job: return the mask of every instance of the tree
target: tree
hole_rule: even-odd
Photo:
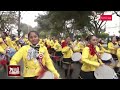
[[[104,32],[100,34],[99,33],[98,37],[104,39],[108,38],[109,36],[109,34],[108,33],[104,33]]]
[[[106,21],[103,21],[99,20],[99,16],[104,14],[105,11],[94,11],[92,15],[88,17],[92,18],[91,19],[90,21],[86,26],[87,28],[90,33],[95,35],[98,36],[101,32],[105,32],[105,29],[103,29],[104,25],[105,27]]]
[[[91,14],[91,12],[89,11],[49,11],[45,14],[47,15],[41,15],[37,17],[36,21],[37,21],[40,28],[39,31],[40,29],[45,30],[49,31],[48,30],[55,32],[57,33],[55,34],[65,33],[69,35],[71,35],[71,33],[73,30],[77,30],[83,28],[86,24],[87,23],[89,22],[90,18],[87,16]]]
[[[106,34],[104,33],[106,29],[105,28],[106,22],[108,21],[101,21],[99,20],[99,16],[103,14],[108,11],[49,11],[44,15],[39,15],[36,20],[37,23],[38,21],[39,29],[39,30],[43,30],[51,32],[50,34],[54,36],[54,35],[57,36],[55,35],[62,36],[60,35],[61,33],[66,36],[71,36],[73,37],[75,32],[78,30],[81,32],[79,32],[81,37],[85,37],[91,34],[93,34],[97,36],[101,36],[106,37]],[[112,11],[112,15],[114,14]]]
[[[25,34],[28,34],[28,32],[33,30],[32,26],[28,25],[24,23],[20,23],[20,27],[21,31]]]
[[[4,30],[8,31],[12,30],[14,24],[15,25],[16,25],[18,21],[17,16],[18,18],[16,11],[0,11],[0,31],[6,31]]]

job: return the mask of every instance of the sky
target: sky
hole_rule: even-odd
[[[38,12],[40,14],[44,14],[44,12],[42,11],[23,11],[21,14],[21,18],[22,16],[21,21],[23,23],[25,23],[33,27],[37,26],[37,22],[34,22],[35,18],[36,20],[36,16],[38,16]]]
[[[115,14],[113,15],[112,16],[112,21],[108,21],[106,24],[106,32],[110,34],[111,35],[115,34],[115,35],[119,36],[118,30],[119,32],[120,28],[120,17],[116,16],[116,14]],[[106,15],[111,15],[111,12],[107,12],[109,13],[106,13]]]
[[[110,34],[111,35],[113,35],[114,34],[118,36],[119,35],[118,31],[120,30],[120,17],[116,16],[117,15],[112,15],[112,21],[107,21],[106,26],[106,32]],[[40,14],[44,14],[44,12],[42,11],[23,11],[21,15],[22,18],[21,21],[22,22],[32,26],[33,27],[37,26],[37,22],[34,22],[34,20],[38,14],[39,13]],[[107,15],[111,15],[111,12],[106,12],[108,13],[104,13]]]

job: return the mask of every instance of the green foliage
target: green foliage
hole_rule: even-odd
[[[31,26],[24,23],[21,23],[20,26],[21,31],[25,34],[29,33],[28,32],[33,30],[33,28]]]
[[[98,37],[104,39],[108,38],[109,36],[109,34],[102,32],[104,33],[99,34]]]
[[[11,25],[15,24],[13,25],[17,25],[17,17],[18,19],[17,12],[15,11],[0,11],[0,30],[3,31],[8,30],[9,31],[14,27]]]
[[[101,28],[105,25],[105,22],[98,21],[96,18],[97,18],[93,13],[92,11],[49,11],[44,15],[39,15],[36,20],[36,22],[37,22],[39,26],[39,30],[43,30],[48,32],[53,36],[60,35],[58,34],[63,33],[67,36],[70,36],[72,34],[72,30],[80,30],[82,35],[84,36],[82,37],[84,37],[89,34],[93,34],[98,35],[102,33],[100,32],[106,32],[104,31],[106,30]],[[106,11],[95,11],[97,16],[98,15],[102,14]],[[84,27],[87,27],[87,30],[84,29]],[[104,39],[106,36],[107,35],[103,35]],[[83,30],[85,31],[81,31],[81,29]],[[102,36],[101,34],[100,38]]]

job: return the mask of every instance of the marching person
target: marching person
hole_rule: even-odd
[[[5,50],[9,47],[15,49],[15,47],[12,42],[11,38],[8,36],[6,32],[2,32],[0,40],[0,46]]]
[[[4,69],[7,70],[7,66],[8,62],[6,59],[7,55],[6,56],[6,52],[0,45],[0,66],[4,66],[2,67],[0,67],[0,71],[1,69],[2,68]]]
[[[3,32],[1,35],[0,41],[0,45],[4,50],[8,47],[6,39],[6,36]]]
[[[9,61],[12,56],[11,57],[10,52],[12,52],[11,49],[15,51],[15,47],[14,47],[11,39],[7,34],[6,32],[2,32],[0,40],[0,45],[5,51],[7,55],[6,59],[8,62],[9,65]]]
[[[119,37],[117,36],[113,36],[112,39],[112,41],[108,43],[108,49],[109,49],[114,61],[115,61],[115,65],[114,69],[117,74],[118,70],[118,66],[117,68],[116,65],[118,61],[118,56],[119,58],[118,52],[119,50],[118,49],[119,45],[118,44]],[[118,50],[118,51],[117,51],[117,50]]]
[[[96,36],[92,35],[88,37],[87,36],[88,45],[83,49],[81,63],[82,61],[82,65],[80,73],[80,78],[83,79],[95,79],[94,72],[100,65],[103,65],[102,61],[98,58],[100,58],[100,54],[97,50],[96,46],[97,44],[97,40]]]
[[[58,66],[60,66],[61,62],[62,52],[61,53],[62,49],[62,46],[60,45],[58,40],[56,38],[54,46],[54,50],[56,51],[55,54],[57,61]]]
[[[100,50],[101,53],[107,52],[105,53],[110,53],[110,51],[104,48],[103,45],[104,44],[101,38],[98,38],[98,44],[97,45]]]
[[[73,46],[73,52],[80,52],[81,48],[80,47],[80,42],[77,40],[73,42],[75,43],[71,46]]]
[[[73,54],[72,48],[70,44],[70,39],[71,41],[70,37],[66,37],[68,38],[66,40],[62,42],[62,47],[63,59],[62,64],[63,62],[63,67],[65,70],[65,78],[72,78],[73,68],[73,63],[71,58]],[[68,74],[68,72],[69,73],[69,77]],[[71,72],[69,72],[69,71],[70,71]]]
[[[13,47],[14,45],[16,52],[19,48],[16,42],[17,40],[16,41],[16,36],[15,35],[11,35],[11,40],[13,44]]]
[[[22,58],[24,65],[24,70],[23,75],[24,79],[34,79],[42,74],[41,71],[42,73],[43,69],[42,66],[47,67],[49,71],[51,71],[54,75],[57,78],[61,77],[60,76],[56,69],[55,68],[52,62],[52,60],[51,60],[46,47],[42,46],[39,45],[39,34],[35,31],[30,31],[28,34],[28,40],[30,41],[31,45],[26,45],[20,48],[12,58],[10,62],[10,65],[17,65],[20,61]]]
[[[115,36],[113,38],[112,36],[112,41],[108,43],[108,49],[112,55],[112,56],[116,62],[117,58],[116,53],[118,48],[118,44],[117,39],[119,37]]]

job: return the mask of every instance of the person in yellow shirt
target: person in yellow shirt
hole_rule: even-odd
[[[96,47],[97,53],[98,51],[101,55],[102,57],[102,54],[106,53],[110,54],[110,51],[104,48],[103,46],[103,42],[101,38],[98,38],[98,41]],[[114,66],[111,60],[107,61],[102,60],[104,64],[109,65],[107,66],[113,67]]]
[[[17,52],[18,48],[16,41],[16,36],[15,35],[11,35],[11,40],[14,47]]]
[[[55,52],[55,55],[57,60],[58,66],[60,66],[60,62],[62,55],[62,47],[59,43],[58,40],[55,40],[54,48]],[[58,57],[58,58],[57,59],[57,57]]]
[[[72,45],[72,49],[74,53],[76,52],[80,52],[80,45],[78,40],[75,40],[73,44]]]
[[[72,47],[70,45],[70,39],[71,41],[70,37],[67,37],[65,41],[63,42],[62,43],[62,47],[63,59],[62,64],[63,62],[63,67],[65,70],[65,78],[68,78],[66,79],[70,78],[71,79],[72,78],[73,68],[73,63],[71,58],[73,54]],[[68,74],[69,72],[69,76]]]
[[[6,54],[6,52],[0,45],[0,53],[2,54]]]
[[[1,35],[0,41],[0,45],[4,50],[8,47],[5,34],[3,32]]]
[[[51,51],[50,39],[47,39],[46,42],[46,46],[49,53],[50,55]]]
[[[101,38],[98,38],[98,44],[97,45],[100,50],[101,54],[104,53],[110,53],[110,51],[104,48],[103,45],[104,44]]]
[[[103,62],[99,59],[100,57],[100,53],[96,51],[98,51],[96,47],[97,43],[97,39],[96,36],[92,35],[91,34],[88,38],[87,36],[88,45],[83,49],[81,63],[82,61],[82,66],[80,72],[80,78],[83,79],[95,79],[94,72],[100,65],[103,65]]]
[[[120,36],[118,42],[119,48],[117,50],[117,54],[119,66],[120,68]]]
[[[0,45],[5,51],[7,56],[6,59],[8,62],[7,64],[9,64],[9,61],[12,56],[12,54],[10,54],[12,48],[14,51],[15,49],[15,47],[14,47],[12,42],[10,38],[10,36],[9,38],[6,32],[2,32],[0,40]],[[10,47],[11,49],[9,49]]]
[[[5,49],[9,47],[15,49],[15,48],[10,37],[5,33],[7,32],[2,32],[0,40],[0,45],[1,45],[3,49]]]
[[[28,34],[25,34],[23,40],[24,40],[26,45],[30,45],[30,43],[28,39]]]
[[[112,41],[108,43],[108,51],[109,49],[111,54],[113,58],[113,59],[117,65],[118,60],[117,51],[117,50],[119,47],[118,43],[119,37],[117,36],[113,36],[112,39]],[[114,68],[114,69],[117,74],[118,71],[118,67],[116,67],[116,64]],[[119,51],[119,50],[118,49],[118,51]]]
[[[118,47],[117,36],[113,36],[115,37],[112,37],[112,41],[108,43],[108,49],[112,55],[113,58],[116,62],[117,58],[116,54]]]
[[[9,36],[7,32],[3,32],[4,36],[5,34],[6,45],[8,45],[10,47],[15,49],[15,48],[10,37],[10,34]]]
[[[28,34],[28,38],[31,43],[31,45],[26,45],[20,48],[12,58],[10,61],[10,65],[17,65],[20,61],[22,58],[24,65],[24,70],[23,75],[24,79],[33,79],[41,75],[41,71],[43,71],[42,65],[43,66],[45,67],[55,75],[55,77],[59,78],[60,76],[56,69],[55,68],[52,62],[52,60],[51,60],[47,50],[46,47],[39,46],[39,34],[35,31],[30,31]]]
[[[50,43],[51,49],[50,50],[50,54],[53,55],[55,54],[54,45],[54,43],[55,39],[53,38],[51,38]]]
[[[85,46],[84,45],[83,41],[79,38],[76,44],[76,45],[73,50],[79,52],[82,54],[82,51]],[[75,49],[75,47],[77,47],[76,50]],[[77,50],[77,48],[78,48],[78,49]]]
[[[10,37],[7,36],[6,38],[7,44],[8,46],[15,49],[15,48]]]
[[[20,40],[18,40],[21,47],[27,44],[25,42],[24,36],[23,36],[18,39]]]
[[[119,57],[118,59],[120,63],[120,37],[119,36],[118,42],[119,48],[117,50],[117,57]]]
[[[29,43],[29,40],[25,37],[23,39],[26,45],[30,44]]]
[[[0,46],[0,71],[4,69],[7,70],[6,64],[7,66],[7,60],[5,60],[6,55],[6,51]],[[3,62],[4,62],[4,63],[3,64]]]

